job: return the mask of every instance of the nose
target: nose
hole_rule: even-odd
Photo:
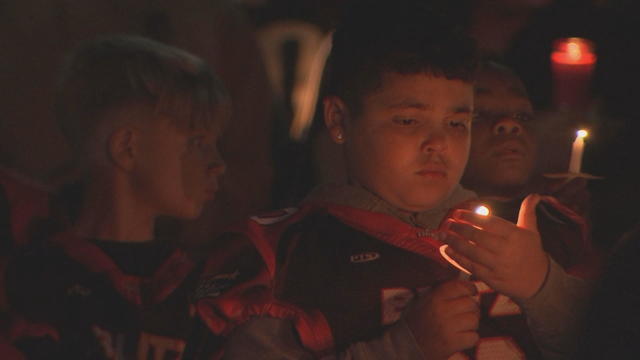
[[[222,175],[226,170],[226,165],[216,145],[212,147],[210,154],[210,159],[208,167],[209,172],[213,175],[218,176]]]
[[[223,160],[220,158],[210,164],[208,168],[208,169],[213,175],[218,176],[222,175],[226,170],[226,165]]]
[[[492,130],[494,135],[520,135],[523,131],[522,125],[519,122],[508,116],[504,116],[498,120],[494,125]]]
[[[441,152],[446,150],[447,146],[446,137],[444,133],[440,131],[433,131],[428,134],[424,140],[421,146],[421,150],[428,153]]]

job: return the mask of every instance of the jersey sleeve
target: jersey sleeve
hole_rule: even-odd
[[[381,335],[368,341],[362,341],[351,344],[339,353],[335,354],[327,354],[323,357],[318,357],[301,345],[300,341],[296,334],[295,326],[289,320],[263,317],[253,319],[237,328],[229,338],[223,359],[227,360],[250,359],[258,358],[262,359],[305,360],[318,359],[359,360],[393,359],[406,360],[422,360],[426,359],[419,348],[413,335],[404,321],[400,321],[388,329]]]
[[[5,275],[6,289],[9,307],[7,316],[5,341],[15,349],[20,351],[25,359],[45,359],[50,358],[59,352],[59,331],[55,325],[57,316],[61,314],[56,307],[57,301],[55,288],[57,280],[55,275],[48,266],[47,256],[41,256],[46,249],[30,247],[13,258],[9,264]],[[40,301],[44,298],[50,298],[50,301]]]

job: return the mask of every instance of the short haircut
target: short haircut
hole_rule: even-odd
[[[184,130],[204,128],[218,130],[229,115],[230,105],[228,94],[222,84],[202,60],[182,50],[142,37],[126,35],[112,35],[84,43],[70,56],[62,70],[55,103],[56,117],[63,132],[75,152],[82,151],[100,126],[111,121],[115,121],[128,111],[137,111],[136,115],[148,118],[157,115],[166,115],[178,129]]]
[[[513,92],[522,97],[529,99],[529,96],[526,88],[522,80],[515,71],[511,68],[504,64],[491,59],[482,59],[479,64],[477,73],[479,74],[483,73],[490,74],[507,79],[512,82],[512,84],[516,86],[512,88]]]
[[[454,24],[459,20],[446,16],[445,3],[440,4],[435,0],[356,0],[336,30],[333,36],[333,46],[328,61],[324,81],[323,96],[338,96],[356,113],[360,112],[361,99],[380,85],[382,73],[393,72],[403,74],[421,73],[473,82],[478,60],[474,41],[462,29]]]

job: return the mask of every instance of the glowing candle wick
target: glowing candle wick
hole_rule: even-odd
[[[488,216],[490,213],[490,209],[487,207],[483,205],[479,205],[481,206],[476,207],[474,211],[476,214],[484,216]]]

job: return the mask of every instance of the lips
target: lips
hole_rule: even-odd
[[[447,174],[447,170],[445,166],[441,165],[431,165],[433,166],[428,166],[416,172],[417,175],[422,176],[428,178],[446,178]]]
[[[518,160],[524,158],[526,155],[526,148],[521,142],[517,141],[509,141],[502,144],[495,149],[492,153],[492,157],[498,158],[502,160]]]

